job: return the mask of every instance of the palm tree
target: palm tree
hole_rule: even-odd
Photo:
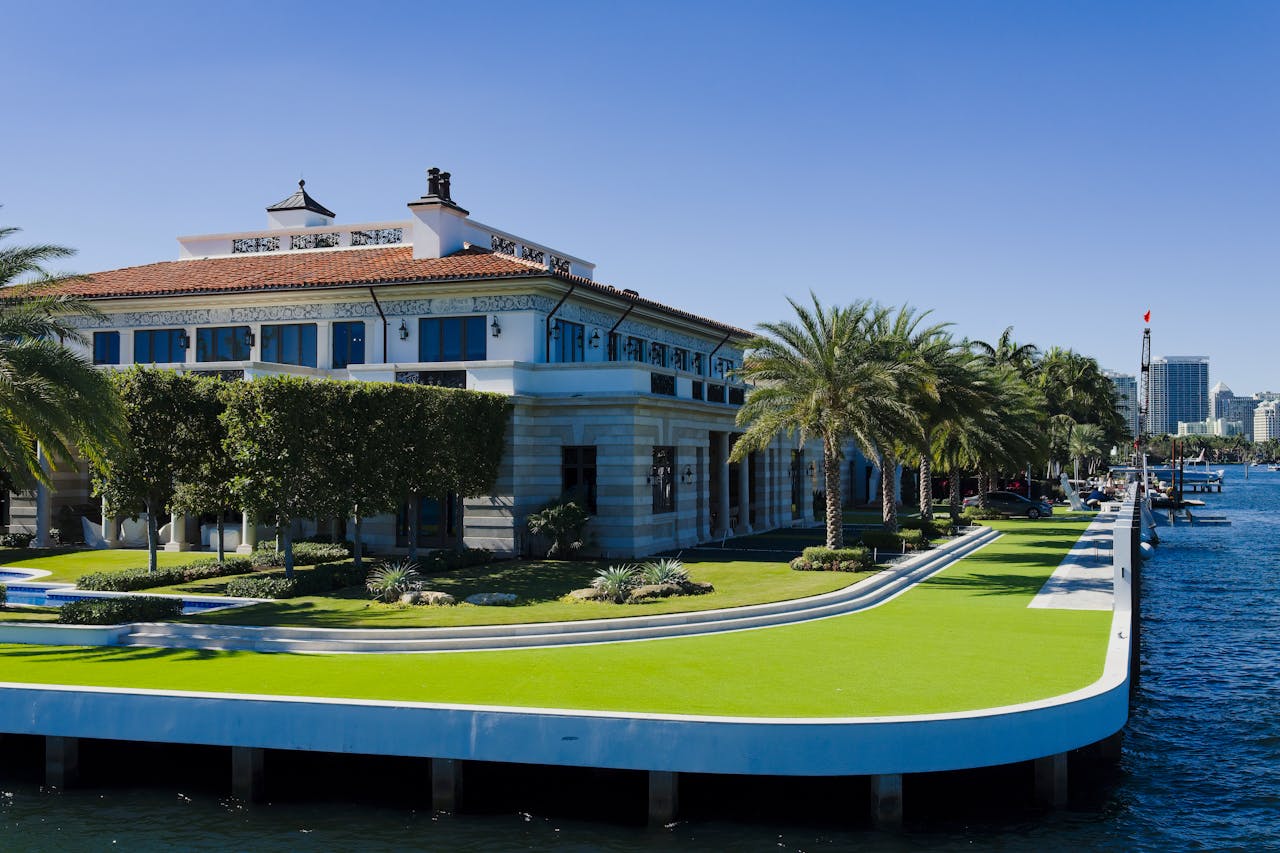
[[[97,461],[103,448],[124,439],[119,405],[104,376],[82,355],[63,345],[67,342],[85,343],[82,335],[72,322],[73,317],[99,318],[100,314],[82,298],[58,294],[56,285],[66,278],[53,275],[44,266],[50,261],[74,254],[70,249],[54,245],[0,246],[0,465],[16,489],[31,488],[50,479],[48,467],[74,463],[78,452]],[[0,228],[0,241],[18,232],[18,228]]]
[[[826,544],[835,549],[843,546],[841,461],[844,442],[852,437],[864,450],[874,448],[890,422],[899,422],[910,414],[898,394],[903,365],[883,359],[883,348],[873,335],[886,324],[886,310],[863,300],[846,307],[825,307],[811,292],[812,308],[789,299],[796,320],[758,325],[758,335],[749,342],[742,368],[734,374],[754,387],[737,415],[737,423],[749,425],[734,447],[731,458],[741,460],[749,452],[764,449],[778,433],[799,434],[801,442],[810,436],[821,437],[823,447],[826,511]]]
[[[974,351],[990,363],[1010,366],[1017,370],[1024,379],[1029,377],[1034,371],[1039,355],[1037,347],[1032,344],[1018,344],[1012,339],[1013,326],[1007,326],[995,344],[979,341],[969,342]]]
[[[1106,450],[1106,439],[1104,431],[1099,425],[1086,423],[1077,425],[1072,433],[1069,446],[1069,452],[1075,464],[1074,471],[1074,478],[1078,480],[1080,475],[1080,465],[1082,461],[1087,459],[1090,463],[1086,472],[1093,475],[1094,469],[1093,461]]]

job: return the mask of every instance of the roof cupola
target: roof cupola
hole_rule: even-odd
[[[269,228],[294,228],[333,225],[336,214],[312,198],[305,190],[305,180],[298,180],[298,190],[285,199],[267,208]]]

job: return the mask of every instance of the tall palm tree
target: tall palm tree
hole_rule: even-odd
[[[1074,471],[1074,478],[1079,479],[1081,462],[1086,460],[1090,462],[1086,473],[1093,474],[1093,461],[1106,450],[1106,439],[1104,431],[1099,425],[1086,423],[1077,425],[1072,433],[1069,446],[1069,452],[1075,464]]]
[[[734,374],[753,386],[737,416],[737,422],[748,427],[734,447],[731,459],[740,460],[749,452],[764,449],[778,433],[799,434],[801,442],[810,436],[820,437],[823,444],[826,511],[826,541],[829,548],[843,547],[841,464],[844,444],[852,437],[864,450],[875,447],[877,438],[887,433],[887,424],[907,417],[908,411],[898,393],[903,366],[883,358],[883,349],[872,335],[886,323],[886,310],[863,300],[846,307],[826,307],[811,293],[812,307],[788,299],[795,313],[795,320],[758,325],[758,335],[749,342],[742,368]]]
[[[72,322],[72,317],[99,317],[99,312],[81,298],[57,294],[57,284],[64,279],[46,270],[46,263],[74,254],[70,249],[54,245],[0,246],[0,464],[15,488],[22,489],[49,482],[49,472],[41,457],[52,467],[73,463],[78,451],[93,460],[101,458],[101,448],[122,440],[123,430],[118,403],[104,376],[81,354],[65,346],[66,341],[85,343],[82,335]],[[13,236],[18,228],[0,228],[0,241]]]

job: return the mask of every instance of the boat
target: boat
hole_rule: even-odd
[[[1276,471],[1280,471],[1280,464],[1275,463],[1267,464],[1267,469],[1274,472]]]

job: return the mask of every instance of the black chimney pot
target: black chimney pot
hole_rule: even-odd
[[[433,167],[428,170],[428,196],[440,196],[441,192],[440,183],[440,169]]]
[[[446,201],[452,201],[451,197],[450,180],[451,176],[449,172],[440,172],[440,196]]]

